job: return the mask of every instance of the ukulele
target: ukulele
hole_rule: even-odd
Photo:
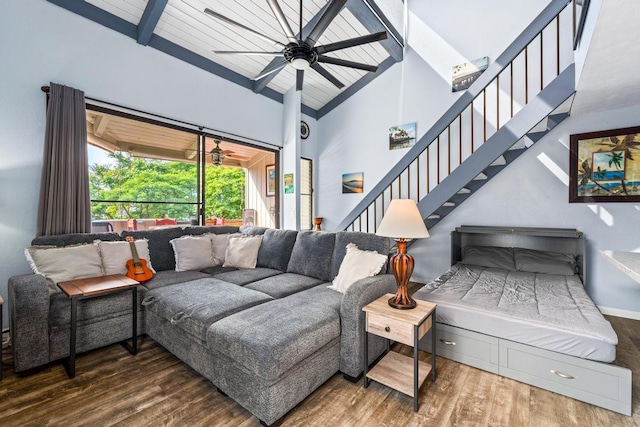
[[[127,236],[126,240],[130,245],[132,254],[132,258],[126,262],[126,267],[127,269],[126,276],[139,282],[140,283],[145,283],[153,278],[153,273],[147,265],[147,261],[144,259],[140,259],[135,244],[133,236]]]

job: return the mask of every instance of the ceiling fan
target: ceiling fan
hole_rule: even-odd
[[[225,158],[232,158],[235,153],[231,150],[224,150],[219,147],[219,144],[222,142],[219,140],[214,140],[216,146],[211,150],[210,154],[212,161],[213,166],[220,166]]]
[[[285,44],[222,15],[206,7],[205,13],[230,25],[240,28],[279,47],[280,51],[271,52],[251,51],[213,51],[217,54],[251,55],[281,57],[283,59],[261,73],[253,79],[258,80],[283,69],[286,65],[291,64],[296,70],[296,90],[302,90],[305,70],[311,68],[317,72],[341,90],[345,86],[325,68],[319,64],[323,63],[337,65],[372,72],[376,72],[379,67],[324,55],[327,53],[387,39],[387,32],[385,31],[375,33],[324,45],[315,46],[317,42],[329,25],[337,16],[348,0],[331,0],[313,26],[305,39],[302,38],[303,29],[302,22],[302,0],[300,0],[299,29],[298,38],[294,33],[277,0],[267,0],[270,7],[275,17],[278,21],[289,43]]]

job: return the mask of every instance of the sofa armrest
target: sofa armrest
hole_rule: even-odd
[[[50,300],[49,286],[44,276],[36,274],[27,274],[9,278],[8,285],[8,290],[11,338],[14,357],[15,372],[28,370],[49,363],[49,322]]]
[[[377,276],[361,279],[349,287],[343,296],[340,310],[341,324],[340,371],[351,378],[358,378],[363,371],[364,326],[365,314],[362,310],[363,307],[387,293],[395,293],[397,286],[394,276],[390,274],[383,274]],[[369,348],[369,363],[375,360],[386,348],[386,339],[371,335],[368,340]]]

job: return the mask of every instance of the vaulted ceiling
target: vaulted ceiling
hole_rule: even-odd
[[[229,55],[217,54],[213,51],[249,51],[272,52],[280,48],[248,31],[215,18],[203,11],[207,8],[283,44],[287,44],[287,39],[267,0],[46,0],[131,37],[132,41],[157,49],[280,102],[284,93],[296,84],[296,69],[290,64],[280,70],[260,78],[281,59],[258,55]],[[389,36],[384,40],[327,53],[331,57],[377,66],[376,73],[330,64],[321,65],[345,86],[341,89],[314,70],[305,70],[302,94],[303,112],[313,117],[320,117],[342,102],[396,62],[402,60],[403,39],[398,31],[385,17],[372,0],[349,0],[321,36],[315,45],[320,46],[386,30]],[[302,38],[306,37],[332,0],[303,0],[302,5]],[[298,35],[300,26],[300,0],[277,0],[278,4],[294,32]]]

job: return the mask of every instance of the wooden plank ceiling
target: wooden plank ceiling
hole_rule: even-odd
[[[126,152],[134,156],[164,160],[195,162],[197,154],[197,134],[118,116],[87,110],[87,123],[88,143],[112,153],[116,151]],[[223,166],[238,167],[248,167],[264,155],[273,156],[273,153],[249,146],[220,139],[220,147],[224,154]],[[214,138],[207,137],[205,141],[205,150],[208,154],[216,146]],[[211,158],[207,155],[207,163],[211,164]]]
[[[207,7],[274,39],[286,43],[286,39],[281,28],[265,0],[168,0],[166,5],[154,30],[154,34],[193,52],[250,79],[260,74],[273,58],[263,56],[218,55],[213,50],[275,51],[273,45],[249,33],[215,19],[203,12]],[[322,65],[345,85],[345,89],[339,89],[312,69],[305,72],[302,99],[303,104],[317,111],[368,73],[364,71],[328,64]],[[345,7],[320,38],[318,45],[331,43],[364,35],[371,34],[350,11]],[[85,0],[91,4],[132,24],[139,25],[147,4],[147,0]],[[326,54],[335,57],[378,66],[391,55],[377,42]],[[283,94],[295,85],[295,69],[289,64],[273,78],[266,87]],[[294,32],[298,32],[299,22],[299,0],[278,0]],[[303,26],[326,6],[327,0],[304,0],[303,5]]]

